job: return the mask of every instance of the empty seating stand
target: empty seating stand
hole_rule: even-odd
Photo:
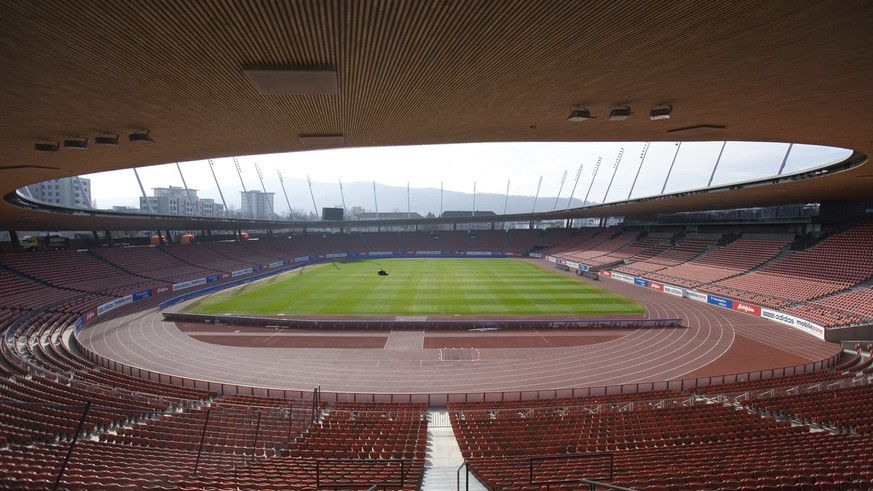
[[[776,309],[825,296],[847,289],[860,282],[873,277],[873,222],[868,222],[851,228],[841,233],[832,236],[808,250],[795,253],[762,269],[705,286],[701,290]]]
[[[646,259],[616,268],[616,271],[624,272],[636,275],[643,275],[648,277],[650,273],[663,270],[670,267],[676,266],[697,256],[714,244],[714,241],[698,239],[684,238],[678,241],[673,245],[657,254]]]
[[[724,247],[718,248],[697,258],[681,264],[663,269],[655,273],[648,273],[644,277],[684,287],[696,287],[700,285],[717,281],[742,274],[776,256],[789,242],[782,241],[748,240],[739,239]]]
[[[400,485],[402,476],[403,487],[389,487],[411,491],[418,489],[423,471],[427,427],[426,406],[421,404],[365,403],[337,403],[330,407],[323,419],[298,436],[289,446],[285,457],[259,460],[248,466],[234,470],[210,472],[189,480],[184,489],[271,489],[280,485],[285,489],[315,489],[317,483],[328,489],[339,483],[355,484],[361,489],[367,489],[371,484],[386,483]]]
[[[475,240],[467,233],[394,232],[385,234],[352,234],[339,240],[315,234],[220,245],[178,245],[147,248],[0,256],[0,329],[15,329],[14,341],[0,346],[0,489],[51,489],[87,404],[92,404],[61,484],[62,489],[313,489],[317,478],[341,475],[365,482],[395,480],[402,461],[405,489],[417,489],[424,466],[427,423],[423,404],[339,403],[327,408],[311,401],[290,401],[244,396],[220,397],[211,392],[156,383],[97,368],[64,341],[77,315],[126,291],[169,281],[176,266],[180,276],[224,271],[331,250],[429,251],[465,241],[465,248],[497,247],[499,233],[477,232]],[[452,404],[454,431],[473,470],[494,489],[526,489],[529,457],[609,452],[615,459],[613,484],[643,489],[866,489],[873,480],[873,435],[870,385],[864,382],[869,364],[860,359],[845,372],[831,371],[701,388],[692,393],[657,392],[521,402]],[[504,242],[512,247],[547,246],[596,259],[630,259],[632,268],[652,264],[662,274],[694,282],[715,278],[689,266],[739,271],[773,251],[747,259],[730,246],[700,256],[713,243],[686,238],[667,250],[664,237],[622,244],[629,237],[612,228],[577,231],[573,238],[568,230],[509,232]],[[867,270],[872,228],[868,223],[832,237],[806,253],[795,253],[763,270],[803,283],[804,273],[794,267],[813,264],[809,276],[819,282],[822,267],[830,268],[836,282],[852,284]],[[821,315],[846,324],[870,315],[870,287],[789,304],[800,315]],[[578,474],[579,466],[555,464],[547,469],[555,476],[569,478]],[[698,256],[687,268],[672,267]],[[91,280],[110,287],[86,288]]]
[[[599,405],[585,404],[581,398],[574,407],[571,400],[554,400],[555,405],[528,402],[455,404],[449,407],[457,438],[473,472],[491,489],[544,489],[544,485],[530,486],[531,457],[537,457],[535,468],[540,480],[568,481],[562,485],[551,485],[563,489],[587,489],[571,483],[573,479],[603,474],[603,465],[596,465],[596,452],[608,452],[614,460],[612,484],[645,490],[700,489],[718,490],[739,489],[867,489],[873,482],[873,439],[861,425],[841,434],[809,431],[809,427],[793,425],[785,420],[769,417],[762,418],[752,410],[698,400],[687,405],[609,403],[608,395]],[[869,395],[869,384],[857,388],[821,391],[807,396],[820,401],[851,393],[850,413],[868,421],[870,417],[859,402]],[[814,404],[801,399],[797,399],[803,408]],[[829,373],[838,379],[841,374]]]

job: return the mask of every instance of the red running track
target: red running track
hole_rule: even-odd
[[[654,382],[778,368],[822,360],[839,352],[839,347],[781,324],[605,278],[599,286],[639,300],[651,318],[684,318],[683,329],[591,330],[523,333],[547,343],[551,335],[618,337],[604,342],[551,348],[477,348],[478,361],[466,361],[454,355],[441,360],[440,349],[424,349],[424,331],[370,332],[370,336],[388,337],[382,349],[326,348],[282,348],[260,347],[248,328],[229,335],[246,336],[246,346],[226,346],[203,341],[210,333],[182,332],[174,323],[166,322],[155,308],[126,313],[81,331],[78,339],[82,345],[103,356],[126,365],[185,378],[222,383],[307,391],[319,384],[324,392],[408,394],[429,394],[528,391]],[[269,346],[274,337],[312,335],[266,329],[259,337],[263,346]],[[356,332],[318,333],[322,336],[365,336],[369,333]],[[459,331],[436,333],[428,331],[427,338],[443,335],[458,338]],[[487,336],[520,336],[519,331],[491,332]],[[544,261],[534,261],[547,269],[553,265]],[[579,281],[591,281],[568,273]],[[470,336],[481,337],[484,333],[476,332]]]

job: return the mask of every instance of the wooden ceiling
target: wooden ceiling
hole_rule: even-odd
[[[50,178],[171,162],[319,148],[300,143],[299,135],[341,135],[345,147],[469,142],[723,140],[773,141],[831,145],[873,154],[873,41],[873,2],[862,0],[798,1],[729,1],[411,0],[308,0],[179,1],[175,0],[0,0],[0,193]],[[624,207],[627,214],[746,205],[873,198],[873,172],[867,164],[820,179],[781,184],[777,194],[760,187],[715,200],[679,199]],[[335,69],[338,89],[334,94],[263,95],[243,72],[252,67],[302,67]],[[141,228],[142,222],[60,216],[1,203],[0,230]],[[102,131],[122,135],[122,145],[47,153],[33,151],[35,141],[94,136]],[[725,126],[723,131],[678,137],[669,130],[705,124]],[[636,114],[625,122],[607,122],[608,109],[615,104],[629,104]],[[565,120],[573,104],[584,104],[598,119],[575,124]],[[665,121],[648,121],[648,108],[664,102],[674,105],[673,117]],[[155,144],[128,144],[126,135],[137,129],[150,129]]]

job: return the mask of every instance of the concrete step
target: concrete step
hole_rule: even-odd
[[[469,488],[467,488],[466,476],[464,470],[461,471],[459,476],[457,468],[447,467],[432,467],[425,469],[421,490],[426,491],[455,491],[459,489],[463,491],[467,489],[471,491],[487,491],[487,488],[483,485],[471,474],[469,476]],[[460,488],[458,488],[458,476],[460,479]]]
[[[463,464],[464,460],[450,424],[450,421],[447,410],[432,410],[428,414],[429,419],[424,473],[420,490],[425,491],[456,491],[458,487],[458,468]],[[475,491],[484,491],[488,489],[473,476],[469,475],[469,487],[468,489],[465,473],[461,471],[461,489],[467,489]]]

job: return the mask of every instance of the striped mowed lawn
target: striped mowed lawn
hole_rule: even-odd
[[[491,258],[487,259],[387,259],[335,262],[308,267],[203,298],[189,305],[185,311],[206,314],[325,316],[424,316],[428,315],[489,316],[643,314],[644,308],[635,301],[600,288],[588,281],[578,281],[520,260]],[[382,267],[388,272],[388,276],[376,275]]]

